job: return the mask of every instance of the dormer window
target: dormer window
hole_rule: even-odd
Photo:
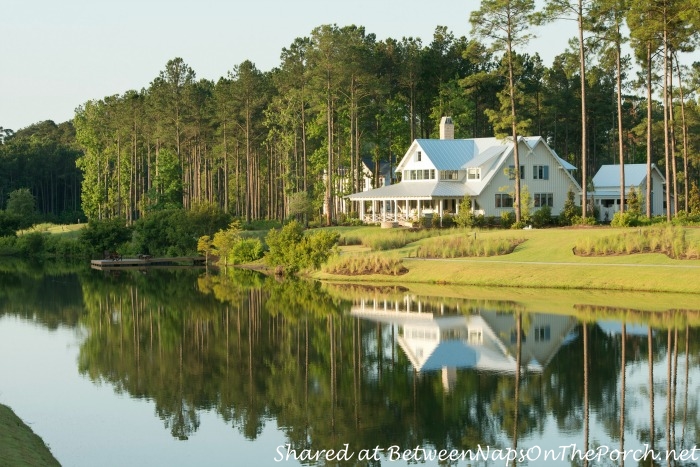
[[[467,179],[470,180],[480,180],[480,168],[468,168],[467,171]]]

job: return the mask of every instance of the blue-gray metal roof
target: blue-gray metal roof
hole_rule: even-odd
[[[503,145],[489,147],[463,165],[463,168],[473,168],[482,166],[492,159],[501,155],[509,146]]]
[[[620,187],[620,165],[603,165],[594,176],[593,181],[594,187]],[[646,178],[647,172],[646,164],[625,164],[625,186],[638,186],[643,183]],[[652,165],[652,170],[657,170],[655,165]]]
[[[399,183],[386,186],[362,192],[356,193],[346,196],[349,200],[375,199],[384,198],[389,199],[393,198],[400,199],[427,199],[433,197],[451,197],[458,198],[467,195],[473,196],[476,194],[465,184],[460,182],[446,181],[441,182],[431,181],[404,181]]]
[[[454,140],[424,139],[418,139],[416,141],[433,164],[437,170],[458,170],[463,167],[466,162],[472,159],[477,151],[475,140],[458,139]]]

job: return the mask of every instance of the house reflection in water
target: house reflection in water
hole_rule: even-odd
[[[455,382],[457,369],[470,369],[515,374],[516,369],[517,341],[515,312],[492,311],[487,308],[468,306],[462,311],[459,306],[451,306],[405,295],[403,300],[398,301],[366,299],[356,301],[351,311],[354,316],[396,327],[396,340],[417,372],[425,372],[441,370],[444,388],[448,392]],[[524,320],[521,343],[521,360],[524,368],[531,372],[541,372],[561,347],[576,337],[575,330],[577,320],[571,316],[528,313]]]

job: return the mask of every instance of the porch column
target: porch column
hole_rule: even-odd
[[[373,223],[376,222],[376,200],[374,199],[371,200],[372,212],[372,221]]]
[[[395,198],[393,201],[394,205],[394,221],[398,221],[398,202]]]
[[[438,210],[440,221],[440,227],[442,227],[443,211],[443,205],[444,201],[441,199],[439,200],[438,201]]]
[[[422,200],[419,199],[417,202],[417,218],[419,219],[421,218],[422,208]]]
[[[361,222],[364,223],[365,211],[365,201],[362,199],[360,199],[359,202],[359,217]]]

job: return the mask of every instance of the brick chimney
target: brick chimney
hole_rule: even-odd
[[[440,123],[440,140],[454,140],[454,125],[452,121],[451,117],[442,117]]]

